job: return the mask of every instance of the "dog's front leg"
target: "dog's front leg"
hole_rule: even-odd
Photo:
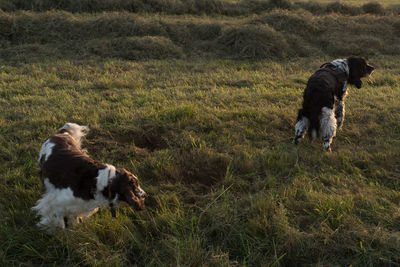
[[[335,115],[337,122],[337,128],[339,131],[342,127],[345,115],[345,107],[344,100],[338,101],[340,100],[336,100],[335,103]]]
[[[322,131],[322,136],[323,146],[326,151],[330,152],[331,150],[331,145],[333,137],[335,137],[336,133],[336,126],[337,124],[336,119],[334,113],[332,109],[327,107],[323,107],[321,111],[320,127]]]
[[[299,114],[297,121],[295,125],[295,136],[293,139],[292,143],[296,145],[300,142],[298,141],[303,138],[306,132],[310,122],[308,118],[306,116],[302,115],[302,109],[301,111],[300,109]]]

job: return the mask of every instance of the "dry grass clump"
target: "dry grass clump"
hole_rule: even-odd
[[[321,3],[313,1],[310,1],[306,2],[296,2],[294,5],[295,8],[305,10],[315,15],[319,15],[327,13],[326,12],[326,4]]]
[[[192,4],[188,11],[192,11],[189,13],[200,14],[226,14],[224,15],[232,14],[236,12],[235,10],[229,8],[229,4],[221,1],[219,0],[196,0],[194,1],[189,1],[185,2],[192,2]]]
[[[385,13],[385,9],[384,8],[380,3],[376,2],[370,2],[368,3],[363,5],[362,8],[365,13],[379,15],[383,15]]]
[[[375,2],[368,3],[362,6],[355,6],[342,3],[339,1],[325,4],[314,2],[294,2],[291,0],[244,0],[240,1],[220,0],[61,0],[57,1],[47,0],[0,0],[0,10],[7,11],[25,10],[38,11],[62,10],[74,13],[95,13],[107,11],[123,11],[139,13],[154,13],[173,14],[216,15],[239,16],[257,14],[274,9],[285,9],[290,10],[305,9],[315,14],[337,13],[347,15],[358,15],[368,13],[379,15],[396,12],[396,8],[390,7],[384,8],[379,3]]]
[[[285,9],[289,9],[291,8],[293,4],[291,0],[270,0],[271,5],[275,7]]]
[[[293,57],[304,57],[321,54],[321,52],[318,47],[313,46],[311,43],[304,38],[299,35],[289,33],[285,35],[286,40],[290,48],[290,56]]]
[[[398,36],[400,37],[400,20],[396,22],[393,24],[394,33]]]
[[[329,35],[329,38],[332,40],[327,41],[327,44],[325,48],[325,51],[332,55],[358,55],[369,56],[378,55],[384,52],[384,42],[378,38],[372,36],[364,35],[357,36],[341,35]],[[344,46],[343,44],[343,40],[346,40]],[[323,36],[328,39],[328,35]],[[321,38],[324,39],[324,37]]]
[[[4,40],[7,39],[9,39],[12,33],[12,24],[9,22],[13,20],[13,16],[11,14],[3,12],[1,12],[0,15],[0,38]]]
[[[284,37],[268,25],[245,25],[238,27],[232,27],[227,29],[222,32],[221,36],[217,39],[217,43],[221,46],[220,50],[227,54],[237,58],[257,59],[274,58],[282,58],[288,55],[289,47]]]
[[[290,33],[306,37],[314,36],[318,34],[322,31],[319,24],[319,19],[308,12],[305,11],[301,12],[295,12],[283,10],[274,10],[253,20],[252,23],[262,23],[267,24],[273,27],[277,31]]]
[[[333,2],[335,3],[331,3],[326,6],[326,12],[331,13],[337,13],[345,15],[353,15],[351,16],[362,14],[362,11],[361,7],[354,6],[346,4],[344,4],[340,2]]]
[[[393,54],[398,53],[398,40],[393,38],[394,30],[391,24],[395,21],[384,18],[372,16],[363,16],[352,18],[352,17],[343,19],[334,15],[330,16],[326,16],[323,20],[320,21],[320,27],[324,29],[324,33],[316,37],[317,42],[323,49],[327,53],[331,55],[346,55],[350,53],[364,55]]]
[[[106,11],[127,10],[131,10],[135,6],[135,2],[142,2],[133,0],[129,1],[115,0],[61,0],[57,1],[47,0],[0,0],[0,8],[5,11],[26,10],[41,11],[54,10],[63,10],[71,12],[97,12]]]
[[[178,47],[169,39],[164,37],[150,36],[146,36],[142,37],[125,37],[110,39],[95,39],[90,41],[87,45],[90,52],[102,57],[115,57],[129,60],[150,59],[178,58],[183,57],[182,50]]]
[[[397,17],[381,17],[365,15],[354,17],[346,17],[335,14],[326,15],[322,17],[313,15],[307,12],[296,12],[279,10],[271,12],[253,20],[252,23],[261,23],[270,25],[277,31],[281,33],[290,45],[291,50],[298,51],[300,47],[311,48],[301,52],[306,55],[318,51],[334,56],[341,56],[351,54],[375,55],[378,54],[396,54],[398,51],[398,39],[395,37]]]
[[[307,11],[295,12],[284,10],[274,10],[267,14],[259,17],[252,20],[251,23],[256,24],[266,24],[274,28],[275,30],[283,35],[289,48],[289,56],[298,56],[303,57],[319,53],[318,49],[310,42],[314,36],[319,35],[323,30],[319,25],[319,20]]]
[[[314,54],[327,54],[333,56],[344,56],[350,53],[367,55],[386,54],[396,54],[400,45],[400,19],[396,16],[378,16],[372,15],[346,16],[335,14],[316,16],[305,10],[296,10],[274,9],[267,13],[237,20],[214,18],[196,21],[192,18],[163,16],[151,17],[122,12],[105,13],[91,16],[84,16],[61,11],[48,11],[41,13],[30,12],[0,13],[0,53],[14,55],[17,50],[27,54],[29,49],[15,49],[16,47],[29,44],[51,46],[57,57],[64,55],[74,57],[78,55],[116,57],[125,59],[166,58],[179,58],[183,56],[205,56],[241,59],[283,59],[289,56],[308,56]]]
[[[389,8],[388,7],[388,12],[386,13],[400,16],[400,5],[398,4],[399,5],[394,5]]]
[[[0,9],[5,11],[26,10],[40,11],[57,10],[63,10],[75,13],[92,13],[108,11],[122,11],[146,13],[186,14],[212,14],[239,15],[248,14],[248,10],[244,8],[241,2],[234,4],[229,1],[223,0],[137,0],[63,0],[59,1],[45,0],[0,0]],[[280,1],[286,2],[289,0],[281,0]]]
[[[80,21],[73,14],[63,11],[59,12],[53,12],[39,13],[39,14],[27,12],[18,13],[18,15],[8,17],[4,22],[7,26],[8,32],[8,37],[11,42],[15,44],[38,43],[42,43],[59,42],[64,40],[77,39],[82,38],[81,34],[74,31],[70,31],[67,29],[78,26]]]
[[[66,12],[47,11],[43,13],[19,12],[14,15],[10,15],[7,13],[0,14],[0,35],[8,39],[15,44],[30,43],[34,42],[43,43],[52,43],[67,40],[81,40],[104,37],[142,36],[153,35],[159,35],[166,36],[167,34],[163,26],[157,21],[141,18],[131,14],[125,13],[107,13],[93,17],[83,17]]]
[[[128,13],[113,13],[105,13],[100,16],[97,16],[93,19],[86,20],[82,20],[81,27],[82,35],[90,37],[105,37],[107,36],[112,37],[135,36],[149,36],[147,35],[156,36],[167,36],[166,28],[162,25],[160,20],[148,19],[141,17]]]
[[[212,40],[219,36],[220,36],[222,29],[222,25],[218,23],[195,23],[189,26],[191,27],[191,28],[196,37],[200,40]]]
[[[396,6],[383,7],[380,3],[376,2],[370,2],[365,4],[361,6],[357,6],[343,3],[339,1],[328,3],[322,3],[310,1],[308,2],[297,2],[292,6],[291,10],[299,9],[303,9],[308,11],[315,15],[320,15],[330,13],[335,13],[345,15],[355,16],[365,14],[383,15],[388,14],[397,14],[400,12]]]

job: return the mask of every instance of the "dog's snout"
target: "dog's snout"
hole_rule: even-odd
[[[141,199],[145,199],[147,197],[147,193],[142,189],[139,187],[139,189],[138,194]]]
[[[147,193],[143,191],[142,191],[139,193],[140,197],[144,199],[145,198],[147,198]]]

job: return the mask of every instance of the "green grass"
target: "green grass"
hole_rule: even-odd
[[[397,166],[399,162],[399,102],[397,58],[371,58],[378,68],[373,78],[360,90],[351,88],[347,103],[346,123],[333,144],[334,153],[324,154],[320,142],[310,143],[307,139],[297,147],[291,146],[292,129],[305,81],[315,68],[326,59],[299,59],[290,63],[268,61],[256,63],[227,61],[173,60],[134,62],[109,60],[95,63],[76,63],[69,61],[47,62],[14,66],[3,65],[1,71],[1,114],[2,148],[1,203],[4,222],[0,228],[2,238],[1,255],[3,263],[50,264],[97,264],[182,265],[271,264],[284,254],[280,262],[285,265],[298,264],[394,264],[399,261],[400,197]],[[42,141],[68,120],[90,125],[92,130],[88,137],[87,147],[94,158],[127,168],[138,174],[144,187],[149,194],[146,211],[138,213],[122,208],[117,219],[112,219],[106,209],[82,225],[53,237],[46,236],[35,228],[36,217],[29,209],[40,196],[40,182],[37,174],[36,157]]]
[[[334,14],[323,16],[296,10],[274,10],[247,17],[115,13],[87,14],[72,14],[63,11],[0,13],[0,22],[0,135],[0,264],[6,266],[59,265],[152,266],[294,266],[298,265],[345,266],[396,266],[400,264],[400,91],[400,56],[398,52],[399,20],[395,15],[380,16],[364,14],[357,16]],[[137,175],[149,196],[144,212],[135,212],[129,208],[121,208],[113,219],[107,209],[101,211],[82,224],[50,237],[36,227],[37,217],[30,209],[42,194],[36,159],[42,142],[67,121],[89,125],[91,130],[84,144],[93,158],[131,171]],[[346,117],[343,128],[334,140],[331,154],[323,152],[321,142],[304,140],[296,147],[291,144],[295,119],[307,79],[323,62],[365,51],[376,70],[360,90],[350,87],[346,105]],[[360,40],[370,40],[368,50],[359,50]],[[339,46],[341,33],[349,39],[344,46]],[[332,36],[321,35],[326,29],[334,32]]]

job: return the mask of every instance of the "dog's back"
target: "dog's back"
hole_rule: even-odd
[[[62,133],[53,135],[49,139],[48,145],[53,145],[52,153],[50,155],[42,156],[39,162],[42,175],[42,179],[48,178],[50,182],[60,188],[65,188],[70,187],[74,190],[77,190],[82,187],[82,183],[94,182],[94,185],[87,185],[95,188],[95,181],[91,179],[86,179],[89,177],[96,177],[99,169],[104,169],[106,165],[95,161],[88,156],[80,148],[78,144],[72,136],[68,134]],[[87,195],[84,199],[90,199],[92,196]],[[86,170],[83,173],[82,170]]]
[[[321,111],[323,107],[327,107],[332,109],[334,104],[335,98],[335,92],[341,89],[341,85],[337,81],[335,77],[330,72],[324,71],[318,71],[312,75],[309,80],[303,96],[304,99],[303,104],[301,111],[310,121],[309,129],[309,133],[313,139],[316,137],[319,131],[320,123],[320,117]]]
[[[66,123],[63,127],[58,130],[57,133],[48,138],[43,144],[40,151],[39,156],[38,162],[41,173],[44,175],[48,174],[49,171],[47,166],[52,165],[47,163],[50,158],[52,162],[59,162],[68,163],[65,161],[73,161],[77,162],[90,160],[90,158],[86,156],[86,151],[82,150],[81,146],[82,138],[87,134],[89,130],[87,126],[82,126],[75,123]],[[57,160],[53,159],[57,158]]]

